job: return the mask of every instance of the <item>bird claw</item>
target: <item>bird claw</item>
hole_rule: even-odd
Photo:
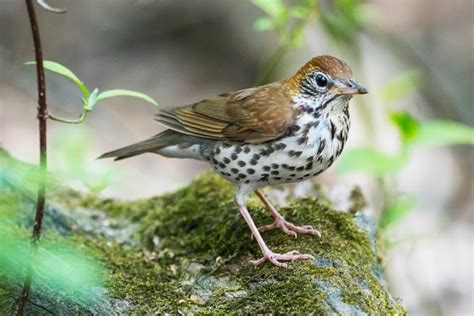
[[[262,226],[257,229],[261,232],[263,232],[277,228],[281,228],[282,231],[287,234],[296,238],[297,238],[297,233],[312,235],[316,236],[321,237],[321,233],[309,225],[297,226],[292,223],[287,221],[282,217],[275,217],[275,221],[271,224]]]
[[[272,251],[268,249],[263,252],[264,256],[262,258],[255,260],[251,260],[249,261],[251,264],[256,266],[261,264],[268,260],[269,261],[278,267],[287,268],[287,264],[280,261],[290,261],[299,260],[316,259],[312,255],[306,254],[301,254],[297,251],[290,251],[286,253],[282,254],[272,252]]]

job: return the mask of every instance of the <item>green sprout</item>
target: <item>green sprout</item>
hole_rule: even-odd
[[[151,97],[139,92],[123,89],[117,89],[104,91],[99,93],[99,88],[94,88],[91,93],[86,86],[71,70],[60,64],[53,61],[44,60],[43,63],[44,68],[52,72],[56,73],[65,77],[72,81],[80,90],[82,93],[81,101],[82,99],[83,112],[78,120],[70,120],[56,117],[50,114],[47,116],[53,120],[54,120],[66,123],[75,124],[82,123],[86,118],[89,112],[93,110],[94,106],[100,102],[113,97],[124,96],[139,98],[156,106],[159,104]],[[32,61],[24,63],[27,65],[33,65],[37,62]]]

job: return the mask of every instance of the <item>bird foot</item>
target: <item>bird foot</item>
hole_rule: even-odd
[[[297,251],[291,251],[283,254],[275,253],[268,249],[263,252],[263,257],[257,260],[251,260],[249,261],[251,264],[256,266],[268,261],[279,267],[286,268],[287,264],[280,261],[288,261],[301,260],[314,259],[313,255],[305,254],[301,254]]]
[[[296,238],[297,238],[297,233],[312,235],[316,236],[321,237],[321,233],[309,225],[297,226],[292,223],[285,220],[282,216],[277,216],[279,217],[275,217],[275,221],[271,224],[262,226],[257,229],[261,232],[263,232],[277,228],[281,228],[282,231],[287,234]]]

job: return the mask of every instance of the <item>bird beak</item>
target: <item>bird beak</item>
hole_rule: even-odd
[[[351,80],[346,84],[338,86],[336,86],[330,89],[331,93],[337,94],[340,95],[348,95],[363,94],[367,94],[368,90],[357,83]]]

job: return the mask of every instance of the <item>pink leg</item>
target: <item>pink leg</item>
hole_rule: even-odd
[[[244,218],[251,230],[254,237],[257,241],[260,248],[263,254],[263,257],[257,260],[251,260],[250,263],[254,265],[259,265],[268,260],[274,264],[280,267],[286,268],[287,264],[280,261],[306,260],[304,259],[314,259],[314,257],[308,254],[300,254],[296,251],[291,251],[283,254],[275,253],[269,249],[261,236],[248,211],[245,205],[240,203],[236,199],[236,203],[239,210],[241,214]]]
[[[273,207],[260,190],[256,190],[255,192],[265,206],[267,210],[271,213],[275,221],[271,224],[263,226],[258,229],[261,232],[277,228],[281,228],[283,232],[296,238],[298,233],[313,235],[321,236],[320,232],[313,228],[312,226],[308,225],[301,226],[297,226],[290,222],[286,221],[282,215]]]

